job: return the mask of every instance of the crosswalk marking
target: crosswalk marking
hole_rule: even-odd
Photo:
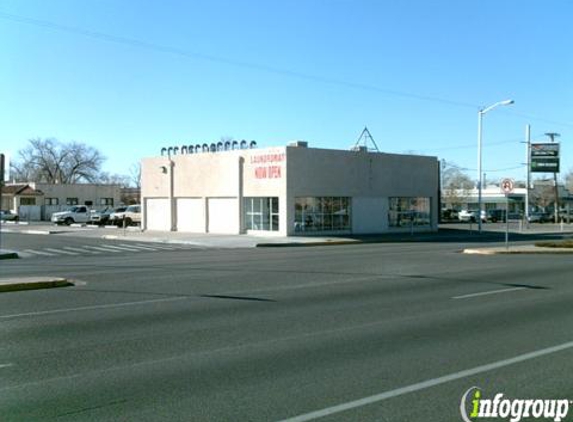
[[[97,251],[93,251],[83,248],[85,247],[63,247],[63,249],[64,249],[76,252],[94,254],[98,254],[101,253]]]
[[[62,249],[48,248],[43,249],[50,252],[53,252],[59,254],[74,255],[79,255],[79,253],[67,251]]]
[[[132,252],[137,251],[139,250],[134,248],[128,247],[123,247],[111,245],[103,245],[103,247],[109,248],[121,251],[130,251]]]
[[[98,255],[106,252],[111,253],[122,253],[133,252],[131,253],[154,251],[168,251],[186,249],[184,245],[158,245],[154,244],[150,245],[146,244],[138,244],[121,243],[119,244],[100,244],[97,246],[88,245],[66,246],[59,248],[52,248],[30,249],[22,250],[23,254],[27,254],[29,256],[42,256],[51,257],[64,255],[68,256],[89,255]]]
[[[86,248],[92,249],[100,251],[107,252],[120,253],[121,251],[113,249],[109,249],[101,247],[95,246],[83,246]]]
[[[51,253],[40,251],[28,249],[24,250],[23,251],[23,252],[33,254],[45,256],[53,256],[56,254],[52,253]]]
[[[132,245],[124,244],[120,244],[120,246],[138,249],[139,250],[150,250],[155,251],[158,249],[165,249],[162,247],[154,245],[153,247],[138,245]]]

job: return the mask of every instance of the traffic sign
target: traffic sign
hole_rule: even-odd
[[[506,195],[511,193],[513,192],[514,184],[513,180],[511,179],[506,179],[508,178],[504,179],[503,179],[500,184],[501,189]]]

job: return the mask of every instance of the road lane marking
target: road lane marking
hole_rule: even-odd
[[[13,366],[13,364],[11,363],[7,363],[9,364],[0,364],[0,369]]]
[[[183,300],[189,300],[189,297],[173,297],[169,298],[153,299],[143,301],[139,301],[119,303],[71,308],[59,309],[16,314],[4,315],[0,315],[0,319],[7,319],[31,316],[38,316],[62,313],[81,311],[102,309],[132,306],[154,303],[167,302]]]
[[[501,289],[482,292],[475,293],[471,294],[468,294],[460,296],[452,297],[452,299],[463,299],[476,297],[495,294],[515,291],[527,289],[526,287],[514,287],[516,288]]]
[[[451,382],[520,363],[533,359],[573,348],[573,342],[568,342],[559,345],[524,354],[511,358],[480,366],[413,384],[367,397],[333,406],[282,420],[278,422],[304,422],[313,420],[375,403],[403,395],[423,390]]]
[[[33,250],[27,249],[22,251],[24,252],[36,255],[49,256],[55,256],[55,254],[53,253],[48,253],[48,252]]]
[[[80,254],[79,253],[67,251],[62,249],[50,248],[45,248],[46,251],[49,251],[57,254],[74,255],[76,256]]]

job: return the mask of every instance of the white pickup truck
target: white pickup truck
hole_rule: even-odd
[[[52,214],[51,218],[51,222],[58,224],[64,224],[69,225],[75,223],[85,223],[89,221],[90,217],[90,213],[89,209],[85,206],[72,206],[69,210],[60,212],[56,212]]]

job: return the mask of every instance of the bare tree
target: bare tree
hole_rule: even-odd
[[[132,186],[136,188],[141,188],[141,163],[139,162],[135,162],[130,166],[129,173],[129,178],[130,186]]]
[[[565,178],[565,186],[569,192],[573,192],[573,168],[566,173]]]
[[[474,188],[474,181],[454,164],[450,163],[446,163],[442,170],[442,192],[444,205],[448,207],[456,209],[462,207],[470,195],[470,191]]]
[[[553,180],[535,180],[534,183],[533,189],[530,190],[530,203],[535,206],[545,210],[550,206],[554,204],[555,200]]]
[[[130,187],[130,177],[125,175],[117,174],[111,174],[107,172],[101,172],[97,180],[97,183],[108,184],[112,184],[119,185],[122,187]]]
[[[11,167],[15,178],[20,181],[68,184],[86,182],[96,182],[100,177],[101,166],[105,159],[97,149],[78,142],[63,143],[51,138],[45,139],[37,138],[29,140],[29,145],[18,152],[18,158],[13,162]]]

